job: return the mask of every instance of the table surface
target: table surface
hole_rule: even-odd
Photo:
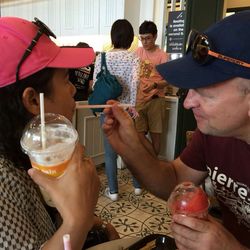
[[[111,241],[97,245],[87,249],[88,250],[121,250],[130,246],[141,239],[141,238],[137,237],[139,238],[124,238]]]

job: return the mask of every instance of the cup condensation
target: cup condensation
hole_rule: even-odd
[[[207,196],[203,189],[200,187],[195,185],[191,182],[183,182],[175,187],[168,200],[168,207],[173,216],[173,214],[181,214],[185,215],[202,219],[207,219],[209,205],[209,201]]]
[[[41,123],[40,119],[40,115],[36,116],[28,123],[23,132],[21,140],[21,145],[24,152],[29,156],[32,166],[33,167],[51,176],[55,177],[59,177],[65,172],[68,163],[71,158],[73,152],[78,138],[78,134],[70,121],[62,115],[50,113],[45,113],[45,146],[43,149],[42,142]]]

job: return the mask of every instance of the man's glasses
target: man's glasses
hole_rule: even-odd
[[[191,30],[188,37],[186,45],[186,54],[191,51],[193,59],[198,63],[202,65],[208,63],[212,57],[216,58],[236,64],[245,67],[250,68],[250,63],[249,63],[218,53],[211,50],[211,43],[206,35],[202,34],[195,30]]]
[[[35,36],[32,40],[30,44],[26,50],[25,51],[19,63],[18,64],[16,71],[16,82],[20,81],[19,80],[19,74],[21,66],[23,63],[31,53],[33,49],[42,35],[44,34],[48,36],[48,37],[51,36],[55,38],[56,38],[56,35],[41,21],[37,18],[35,17],[33,22],[38,28],[38,30]]]
[[[145,42],[151,41],[154,37],[151,35],[145,35],[147,36],[140,35],[139,38],[140,41],[147,41]]]

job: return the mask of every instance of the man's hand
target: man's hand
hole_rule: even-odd
[[[173,237],[175,238],[176,244],[179,250],[189,249],[190,250],[201,250],[199,249],[208,250],[241,250],[245,249],[235,238],[232,234],[223,227],[220,223],[210,216],[209,215],[208,220],[204,220],[177,214],[173,216],[173,221],[171,226],[172,232]]]
[[[136,145],[141,144],[136,130],[135,129],[133,121],[128,113],[123,109],[122,108],[115,105],[116,101],[108,101],[107,104],[114,104],[113,108],[108,108],[104,109],[105,117],[105,121],[102,127],[104,132],[106,135],[110,143],[114,148],[118,154],[123,154],[121,153],[125,151],[127,152],[131,149],[132,145]]]

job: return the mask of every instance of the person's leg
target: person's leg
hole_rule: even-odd
[[[134,188],[134,193],[137,195],[141,195],[143,190],[142,189],[141,185],[140,184],[136,178],[134,177],[132,173],[131,172],[132,177],[132,181]]]
[[[152,142],[153,149],[156,156],[159,154],[160,150],[161,137],[161,133],[156,133],[150,132],[150,135]]]
[[[148,131],[147,113],[148,107],[148,103],[141,104],[141,103],[136,105],[136,109],[139,115],[135,120],[135,127],[138,133],[140,140],[149,153],[151,153],[154,157],[155,155],[154,150],[152,146],[152,144],[148,137],[147,138],[146,134]]]
[[[118,193],[118,189],[117,172],[117,155],[109,143],[105,135],[103,135],[104,146],[105,156],[105,172],[106,174],[108,179],[109,191],[111,194],[116,193]],[[104,121],[104,116],[102,113],[100,117],[101,125],[102,125]]]
[[[161,137],[165,124],[166,108],[166,103],[165,98],[157,98],[151,100],[149,105],[148,112],[148,121],[150,136],[151,136],[152,144],[155,154],[158,155],[160,151]]]
[[[136,188],[141,188],[141,185],[140,184],[134,176],[132,176],[133,186]]]
[[[147,150],[150,153],[154,156],[156,156],[153,146],[151,142],[147,136],[146,136],[145,132],[138,132],[138,136],[139,136],[141,142]]]
[[[134,191],[136,195],[141,195],[142,193],[142,188],[140,184],[134,176],[132,178],[134,189],[135,187]]]

